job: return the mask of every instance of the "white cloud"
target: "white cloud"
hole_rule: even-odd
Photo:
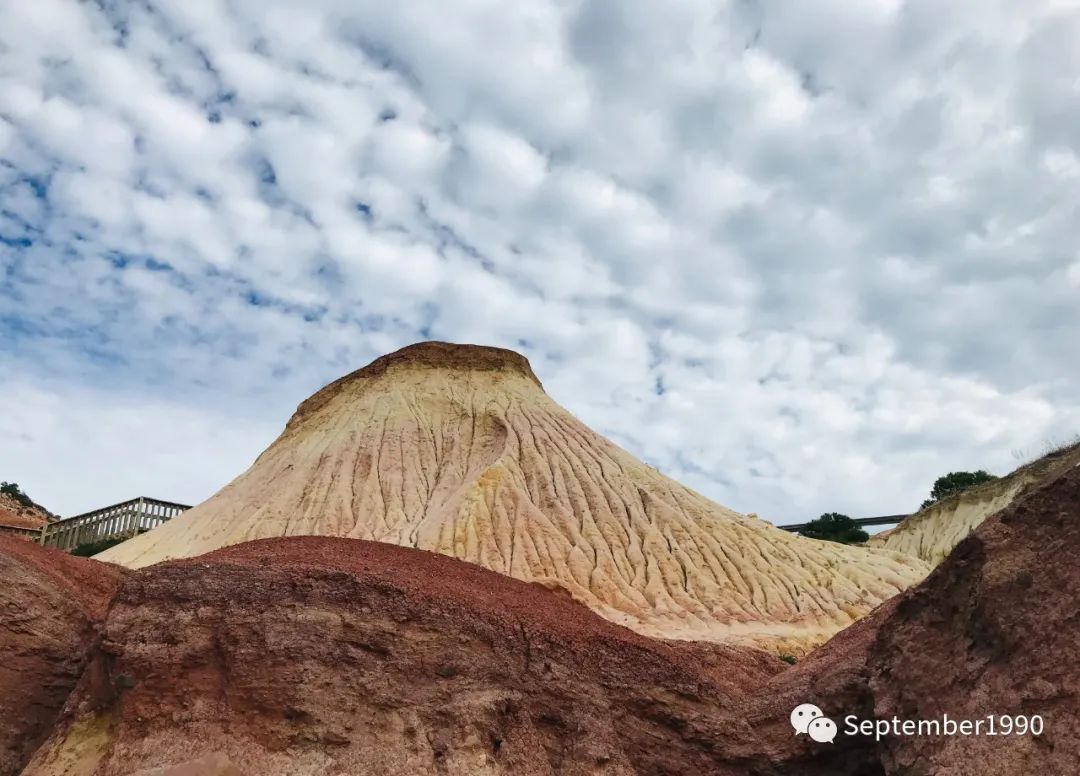
[[[647,2],[339,2],[189,1],[117,6],[38,0],[5,10],[0,95],[0,395],[31,412],[1,431],[18,442],[0,447],[0,477],[19,479],[48,506],[68,512],[150,488],[169,498],[198,499],[242,469],[301,399],[321,384],[392,348],[429,336],[523,349],[556,400],[652,463],[736,508],[793,521],[831,509],[863,514],[902,511],[919,502],[935,476],[952,468],[1010,469],[1012,452],[1078,431],[1078,227],[1077,3],[993,2],[974,17],[959,6],[923,0],[808,4],[698,0],[660,8]],[[141,425],[179,427],[164,455],[94,437],[103,423],[126,439]]]

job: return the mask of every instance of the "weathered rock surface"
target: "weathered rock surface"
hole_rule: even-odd
[[[100,558],[133,567],[194,555],[252,539],[299,535],[328,535],[381,541],[439,552],[521,579],[560,589],[612,621],[653,636],[750,644],[800,654],[925,575],[929,567],[909,555],[808,540],[725,508],[658,473],[585,426],[548,397],[522,355],[494,348],[423,342],[384,357],[322,389],[301,405],[283,432],[250,469],[209,500],[163,526],[103,553]]]
[[[740,646],[653,640],[601,619],[564,595],[443,556],[384,544],[320,537],[266,539],[135,571],[127,576],[105,623],[104,638],[52,737],[37,751],[24,776],[203,776],[383,774],[699,774],[902,776],[1073,773],[1080,758],[1080,665],[1073,659],[1080,644],[1080,467],[1073,467],[984,522],[921,583],[886,603],[790,668],[766,653]],[[985,720],[988,715],[1040,715],[1046,725],[1040,736],[851,736],[843,728],[848,714],[863,720],[941,720],[946,714],[953,720]],[[841,727],[834,744],[792,734],[788,714],[800,703],[815,703]]]
[[[24,496],[17,497],[8,493],[0,493],[0,531],[3,527],[39,529],[47,524],[52,515],[42,507]]]
[[[1080,758],[1080,597],[1080,466],[1075,465],[1017,500],[962,541],[928,579],[896,601],[896,614],[885,620],[873,651],[871,683],[877,717],[932,720],[947,712],[951,718],[976,720],[991,715],[1042,715],[1046,731],[1040,736],[1005,736],[905,737],[887,740],[881,756],[890,773],[975,775],[990,773],[1045,774],[1074,773]]]
[[[95,628],[104,615],[109,601],[118,587],[123,569],[47,549],[26,540],[0,536],[0,776],[17,774],[40,743],[49,735],[62,707],[78,681],[95,640]]]
[[[900,720],[984,720],[990,715],[1040,715],[1046,724],[1042,735],[888,736],[876,746],[871,738],[839,734],[833,754],[846,762],[844,773],[979,776],[986,774],[1073,774],[1080,759],[1080,664],[1074,659],[1080,649],[1080,467],[1075,465],[1025,494],[977,528],[922,582],[830,640],[795,667],[772,678],[756,693],[746,721],[771,744],[761,755],[783,762],[814,753],[815,745],[802,736],[785,740],[778,734],[788,727],[788,713],[798,703],[813,702],[838,724],[850,713],[861,719]]]
[[[894,528],[871,537],[866,546],[894,550],[915,556],[927,562],[932,567],[941,562],[959,542],[990,516],[1007,507],[1023,494],[1057,477],[1063,472],[1080,463],[1080,443],[1048,455],[1019,468],[1005,477],[967,489],[919,511]]]
[[[439,555],[382,544],[318,537],[254,541],[197,558],[158,565],[129,575],[110,612],[95,682],[83,682],[62,726],[25,771],[25,776],[152,774],[223,775],[440,774],[483,775],[830,773],[814,764],[786,771],[760,757],[758,735],[746,724],[746,698],[769,677],[787,668],[778,658],[749,648],[656,641],[610,623],[562,595]]]

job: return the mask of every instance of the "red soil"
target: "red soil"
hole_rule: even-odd
[[[985,719],[987,715],[1041,715],[1046,727],[1041,736],[994,735],[939,737],[894,737],[884,740],[880,757],[889,773],[947,773],[953,776],[980,776],[984,774],[1076,774],[1080,755],[1080,562],[1080,466],[1073,467],[987,520],[955,549],[924,582],[897,598],[894,614],[884,620],[872,650],[870,683],[876,717],[910,719]]]
[[[722,676],[722,682],[745,682],[756,683],[784,669],[784,664],[769,654],[752,649],[650,639],[603,619],[567,596],[556,594],[541,585],[525,583],[440,554],[382,543],[314,536],[258,540],[159,566],[200,567],[210,562],[264,568],[271,566],[296,582],[327,571],[348,572],[359,584],[391,589],[403,595],[408,606],[451,620],[468,621],[478,616],[507,631],[527,627],[575,654],[584,662],[607,671],[626,662],[627,651],[652,654],[663,666],[664,676],[649,675],[622,676],[623,680],[692,683],[702,682],[702,663],[708,664],[714,680]]]
[[[201,775],[201,757],[248,774],[380,773],[385,774],[656,774],[780,772],[754,755],[762,747],[744,721],[747,690],[787,667],[778,659],[750,649],[705,647],[653,640],[608,622],[564,596],[444,556],[396,546],[327,537],[291,537],[237,545],[197,558],[159,564],[129,574],[110,611],[99,665],[104,681],[82,686],[72,707],[80,720],[111,719],[113,740],[93,773],[109,776],[184,765]],[[26,776],[48,774],[65,755],[62,729],[26,771]]]
[[[1080,467],[1074,467],[992,516],[956,547],[925,581],[879,607],[873,614],[837,635],[792,669],[775,677],[756,693],[758,700],[747,721],[775,746],[763,755],[790,762],[800,748],[809,756],[816,747],[803,736],[782,738],[780,732],[790,729],[786,714],[799,703],[813,702],[838,724],[849,713],[863,719],[940,720],[946,713],[952,720],[984,720],[989,715],[1040,715],[1046,724],[1042,735],[888,736],[876,745],[871,738],[839,734],[830,750],[844,765],[838,773],[864,773],[967,776],[990,774],[1075,774],[1080,757],[1080,665],[1075,658],[1080,645],[1080,489]]]
[[[96,642],[95,630],[126,570],[88,559],[78,558],[19,539],[0,537],[0,776],[18,773],[36,747],[49,735],[61,709],[82,674],[89,652]]]

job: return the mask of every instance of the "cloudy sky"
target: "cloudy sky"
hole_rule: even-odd
[[[0,475],[63,515],[143,494],[195,504],[244,469],[277,434],[296,405],[319,386],[389,350],[424,338],[492,344],[524,351],[553,398],[624,447],[724,504],[786,523],[834,509],[858,516],[903,512],[917,506],[941,472],[982,467],[1000,473],[1080,429],[1080,9],[1074,1],[688,0],[677,3],[596,0],[347,2],[35,0],[5,4],[0,32]]]

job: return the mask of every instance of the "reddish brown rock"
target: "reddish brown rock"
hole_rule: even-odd
[[[744,648],[660,642],[609,623],[567,597],[436,554],[376,543],[319,537],[296,537],[246,543],[198,558],[155,565],[129,575],[110,612],[101,659],[103,681],[84,684],[72,715],[26,771],[27,776],[64,773],[63,764],[76,763],[87,774],[175,773],[314,774],[365,773],[398,774],[734,774],[775,772],[753,755],[761,746],[745,721],[745,701],[751,689],[787,667],[773,656]]]
[[[40,529],[46,525],[53,516],[50,512],[34,502],[25,495],[20,493],[0,492],[0,534],[4,533],[4,528],[19,529]]]
[[[899,598],[894,615],[884,620],[873,649],[870,684],[877,718],[922,719],[984,719],[989,715],[1040,715],[1046,724],[1041,736],[890,737],[883,742],[881,758],[889,773],[977,776],[984,774],[1076,774],[1080,757],[1080,516],[1080,466],[1075,466],[991,518],[957,546],[926,581]]]
[[[791,668],[760,652],[737,646],[654,640],[602,620],[566,596],[433,553],[347,539],[296,537],[252,542],[131,572],[108,615],[104,640],[55,732],[25,771],[26,776],[229,776],[267,774],[701,774],[898,776],[902,774],[1069,774],[1080,759],[1080,672],[1074,659],[1080,633],[1077,556],[1080,552],[1080,468],[1073,468],[983,523],[922,584],[881,606]],[[940,719],[946,714],[957,720],[985,719],[989,715],[1041,715],[1046,725],[1041,736],[888,736],[881,740],[844,733],[844,719]],[[832,745],[794,735],[788,719],[792,707],[814,702],[842,728]]]
[[[120,582],[123,569],[95,561],[75,557],[19,539],[0,537],[0,776],[18,774],[35,749],[49,735],[63,705],[81,675],[95,638],[95,630]]]
[[[747,722],[763,736],[763,758],[790,764],[830,753],[843,764],[838,773],[980,776],[984,774],[1072,774],[1080,760],[1080,666],[1075,659],[1080,645],[1080,469],[1074,466],[986,521],[958,546],[924,582],[878,608],[873,614],[834,637],[791,670],[776,676],[757,692]],[[872,737],[845,735],[843,721],[847,715],[876,720],[942,720],[946,714],[953,720],[985,720],[990,715],[1040,715],[1046,725],[1042,735],[888,735],[877,744]],[[790,736],[789,711],[803,702],[814,703],[841,728],[834,744],[816,744],[804,736]]]

